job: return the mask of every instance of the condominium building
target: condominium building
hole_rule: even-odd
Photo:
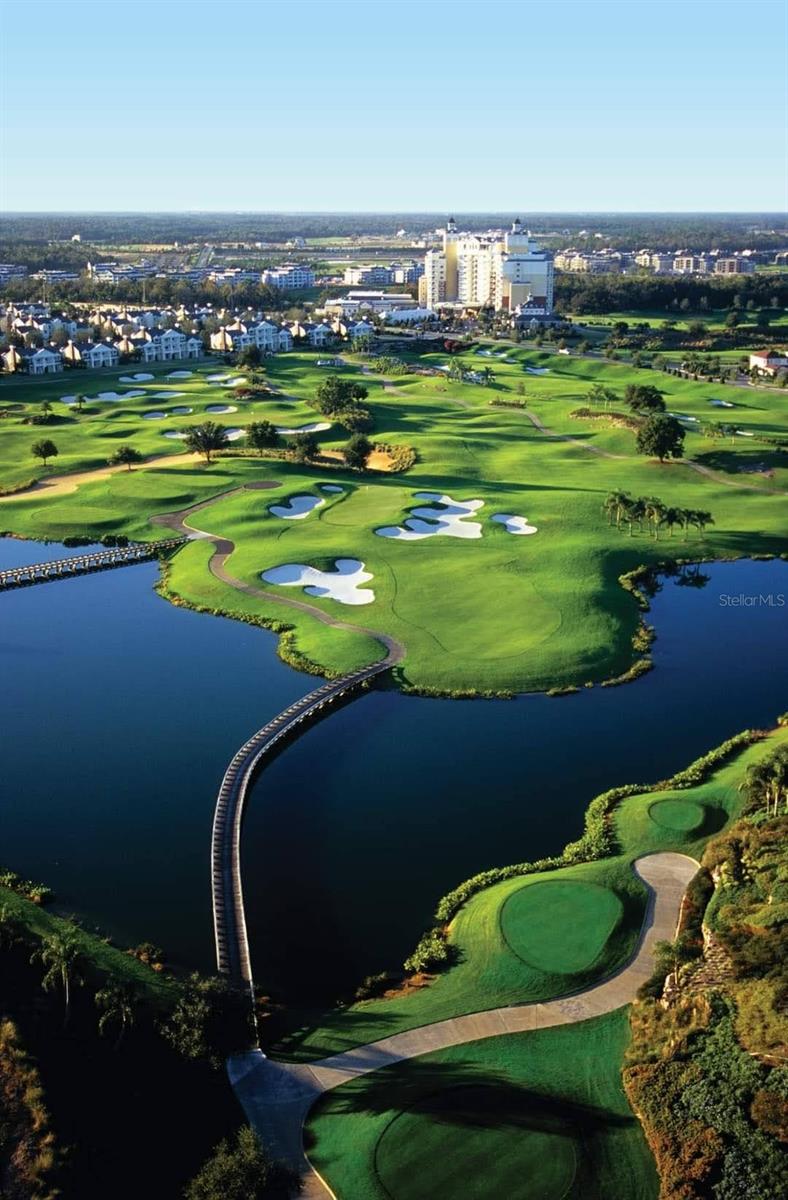
[[[313,287],[315,282],[315,272],[310,268],[299,263],[284,264],[277,268],[267,270],[262,273],[261,282],[266,285],[281,289],[300,289]]]
[[[684,254],[676,257],[673,262],[673,268],[675,272],[683,274],[705,274],[713,271],[713,260],[706,255],[698,255]]]
[[[718,258],[713,269],[715,274],[745,274],[754,273],[756,268],[755,262],[748,258],[736,256]]]
[[[553,296],[553,261],[551,255],[537,246],[517,219],[505,235],[459,233],[452,217],[443,232],[443,248],[429,251],[425,257],[424,273],[419,282],[419,303],[430,310],[451,301],[470,306],[491,306],[498,310],[514,311],[518,307],[538,315],[552,312]]]

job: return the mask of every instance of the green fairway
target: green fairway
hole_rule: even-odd
[[[459,910],[449,926],[449,939],[457,961],[424,986],[334,1009],[292,1030],[274,1047],[277,1057],[307,1061],[337,1053],[397,1032],[459,1015],[511,1004],[542,1001],[574,992],[617,970],[634,950],[645,914],[646,890],[631,868],[635,858],[666,849],[700,859],[706,840],[738,813],[742,798],[739,787],[747,767],[788,741],[788,728],[778,728],[765,739],[743,749],[700,784],[687,788],[640,792],[620,800],[612,817],[620,853],[592,862],[509,878],[477,891]],[[651,810],[664,804],[668,811],[699,812],[700,824],[691,828],[672,828],[654,821]]]
[[[649,806],[649,816],[657,825],[665,829],[681,833],[695,832],[702,827],[706,816],[704,806],[679,800],[665,799]]]
[[[623,915],[623,903],[612,890],[581,880],[562,879],[524,886],[510,895],[501,908],[500,920],[504,939],[511,950],[528,965],[546,973],[568,975],[585,970],[594,964]]]
[[[381,656],[374,638],[321,625],[291,602],[305,599],[332,619],[393,637],[406,647],[398,678],[403,685],[444,691],[535,690],[600,681],[628,669],[636,656],[630,643],[639,619],[636,605],[617,580],[624,571],[669,557],[724,556],[785,551],[782,488],[788,488],[786,456],[765,439],[782,437],[788,424],[788,396],[687,380],[591,358],[509,348],[505,360],[463,354],[466,366],[493,365],[492,385],[452,382],[442,374],[397,376],[388,387],[351,355],[339,372],[368,387],[377,441],[414,447],[419,460],[404,476],[348,472],[335,457],[311,466],[260,458],[224,457],[207,467],[180,454],[180,441],[162,436],[206,418],[210,405],[237,409],[212,418],[236,430],[259,418],[292,429],[316,420],[307,403],[327,374],[306,351],[267,359],[265,376],[278,392],[246,402],[227,383],[244,374],[215,362],[195,364],[190,378],[168,380],[168,368],[153,368],[154,380],[124,385],[119,370],[0,381],[0,404],[22,404],[3,418],[0,482],[6,488],[36,477],[102,468],[114,448],[128,441],[146,456],[168,456],[157,464],[84,481],[71,493],[40,491],[0,501],[0,528],[36,538],[125,533],[138,539],[164,536],[149,518],[217,496],[217,503],[199,514],[199,528],[236,543],[226,567],[237,580],[267,592],[253,598],[209,576],[206,555],[190,546],[174,558],[169,587],[190,602],[249,619],[293,625],[295,648],[326,670],[337,672]],[[661,465],[635,455],[633,434],[604,418],[573,418],[593,383],[603,382],[621,397],[627,384],[637,381],[662,388],[668,407],[685,417],[687,454],[713,473],[704,475],[685,463]],[[704,538],[611,527],[601,510],[606,495],[615,488],[661,499],[665,504],[711,511],[715,521]],[[361,607],[260,581],[263,571],[290,564],[331,568],[340,557],[362,561],[375,600]],[[442,516],[452,512],[420,493],[471,503],[478,536],[383,537],[376,531],[404,526],[421,506]],[[724,444],[703,435],[704,422],[723,412],[711,403],[722,398],[735,407],[724,413],[743,432]],[[326,501],[302,520],[272,516],[270,506],[306,492]],[[30,446],[45,431],[61,452],[46,471],[30,457]],[[336,424],[318,435],[323,449],[336,455],[348,435]],[[56,423],[44,427],[22,424],[46,400],[52,404]],[[533,533],[519,537],[491,518],[501,514],[520,517]],[[222,493],[259,480],[282,485],[272,492]],[[91,398],[82,414],[59,399],[79,390]],[[419,359],[421,366],[445,367],[447,354],[433,353]],[[116,401],[96,399],[112,391],[145,393]],[[496,406],[493,401],[523,401],[529,409]],[[321,492],[326,482],[343,492]]]
[[[655,1200],[658,1189],[653,1163],[638,1123],[628,1108],[620,1083],[620,1069],[629,1032],[626,1010],[570,1026],[484,1040],[427,1056],[365,1076],[322,1096],[307,1125],[307,1148],[312,1162],[342,1200],[559,1200],[608,1200],[613,1195],[632,1200]]]
[[[502,1194],[514,1200],[564,1200],[577,1174],[578,1130],[566,1116],[543,1108],[524,1088],[495,1084],[466,1084],[422,1097],[387,1126],[375,1147],[375,1167],[385,1194],[397,1200],[427,1200],[431,1197],[463,1195],[470,1200],[497,1200]]]

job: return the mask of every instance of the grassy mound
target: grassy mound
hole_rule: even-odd
[[[623,914],[623,906],[618,896],[609,889],[587,881],[568,879],[556,879],[525,885],[508,897],[501,909],[501,928],[506,943],[515,954],[530,966],[550,974],[574,974],[591,966],[599,956]]]
[[[525,1088],[497,1083],[461,1086],[423,1097],[391,1122],[380,1137],[375,1150],[375,1166],[384,1190],[394,1200],[438,1200],[461,1195],[469,1200],[497,1200],[504,1195],[514,1200],[562,1200],[573,1183],[577,1168],[576,1130],[556,1105],[545,1105]]]
[[[687,801],[672,799],[664,799],[656,802],[649,807],[649,817],[661,828],[677,832],[693,832],[701,828],[706,818],[704,806]]]

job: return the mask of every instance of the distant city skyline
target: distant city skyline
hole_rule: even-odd
[[[372,9],[362,0],[263,6],[240,2],[225,23],[205,0],[166,6],[139,0],[129,9],[100,8],[93,0],[71,0],[66,18],[62,6],[43,0],[36,7],[35,55],[32,51],[29,11],[6,4],[2,56],[0,206],[4,211],[451,212],[780,212],[788,208],[786,172],[786,6],[783,0],[752,0],[747,8],[702,0],[669,0],[637,6],[606,0],[589,5],[570,0],[559,9],[490,0],[481,9],[445,0],[403,0],[393,9]]]

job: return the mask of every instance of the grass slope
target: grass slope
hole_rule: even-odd
[[[631,1200],[655,1200],[658,1188],[653,1164],[637,1121],[629,1111],[620,1082],[620,1068],[628,1037],[625,1010],[572,1026],[486,1040],[434,1054],[358,1079],[326,1094],[313,1111],[306,1133],[309,1157],[341,1200],[496,1200],[600,1200],[616,1195]]]

